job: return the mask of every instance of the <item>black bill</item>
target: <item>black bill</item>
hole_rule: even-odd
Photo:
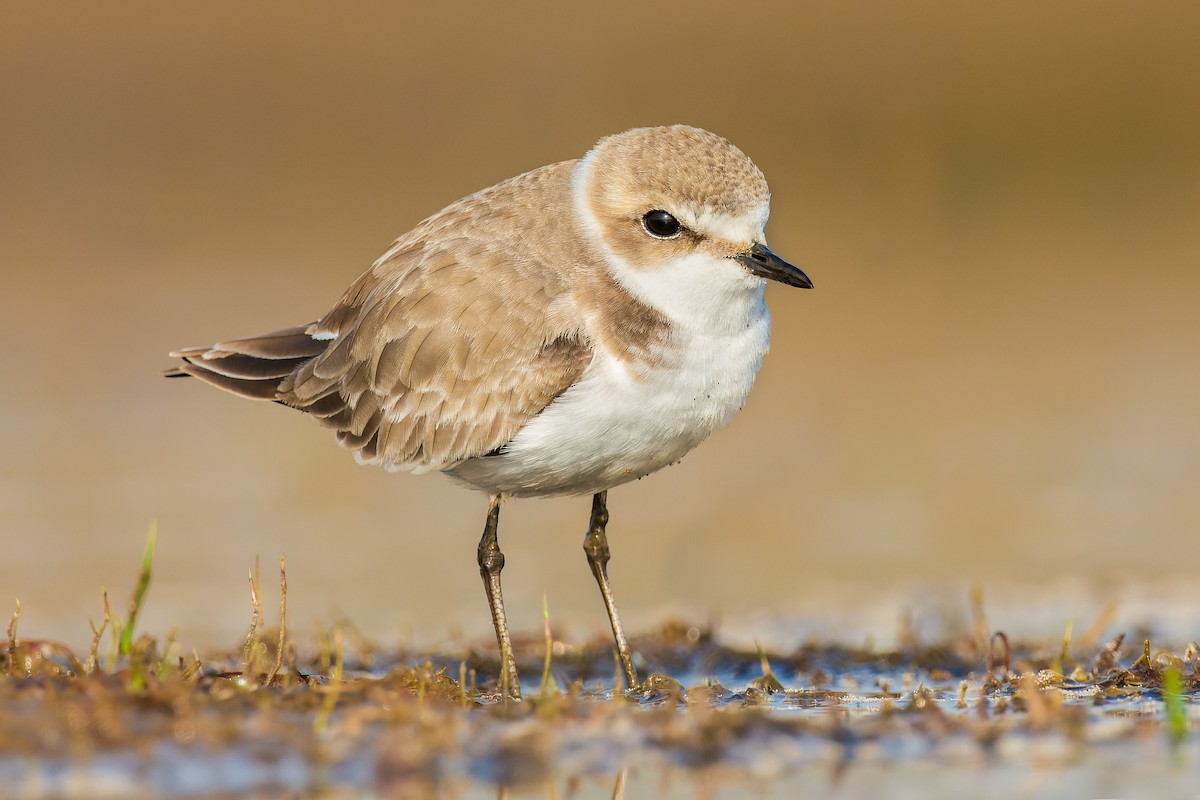
[[[791,286],[802,288],[813,288],[813,283],[801,269],[783,260],[763,244],[755,244],[746,252],[733,257],[748,269],[752,274]]]

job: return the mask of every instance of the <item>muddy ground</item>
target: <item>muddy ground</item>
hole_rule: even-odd
[[[922,642],[909,635],[889,650],[838,642],[804,643],[777,653],[726,646],[722,633],[682,621],[633,638],[642,688],[623,692],[609,641],[563,642],[547,630],[516,638],[524,700],[505,700],[496,684],[499,663],[492,641],[451,644],[435,651],[380,648],[343,622],[311,641],[293,642],[285,628],[265,630],[259,592],[247,640],[235,648],[201,654],[147,634],[122,636],[130,620],[108,612],[88,653],[22,635],[17,618],[0,664],[0,797],[254,796],[383,797],[955,797],[1088,797],[1185,796],[1200,787],[1196,738],[1200,651],[1193,642],[1164,647],[1126,635],[1100,641],[1104,615],[1071,642],[1011,642],[978,614],[973,631],[943,641]]]

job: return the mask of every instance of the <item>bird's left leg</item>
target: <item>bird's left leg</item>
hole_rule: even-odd
[[[592,572],[600,589],[611,624],[615,643],[628,689],[637,689],[640,685],[633,663],[631,652],[623,631],[607,575],[607,565],[610,559],[610,552],[606,534],[606,527],[609,517],[606,505],[606,490],[594,495],[589,527],[583,545]]]

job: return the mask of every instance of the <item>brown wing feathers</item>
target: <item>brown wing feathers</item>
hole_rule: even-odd
[[[335,430],[340,444],[356,451],[358,460],[397,469],[444,469],[502,446],[532,417],[580,377],[592,353],[573,336],[561,338],[561,323],[546,312],[552,298],[564,290],[543,265],[520,259],[491,243],[463,238],[398,250],[374,267],[314,329],[338,332],[338,341],[279,385],[281,401],[318,416],[322,424]],[[503,284],[494,277],[503,272],[510,276]]]

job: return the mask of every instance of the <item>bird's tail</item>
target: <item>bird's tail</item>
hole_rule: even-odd
[[[278,388],[282,380],[291,375],[309,361],[322,354],[331,343],[331,339],[315,337],[311,332],[317,325],[313,323],[280,330],[255,337],[226,341],[207,347],[192,347],[171,352],[169,356],[182,359],[182,363],[164,373],[166,377],[195,377],[229,392],[252,399],[279,400]]]

